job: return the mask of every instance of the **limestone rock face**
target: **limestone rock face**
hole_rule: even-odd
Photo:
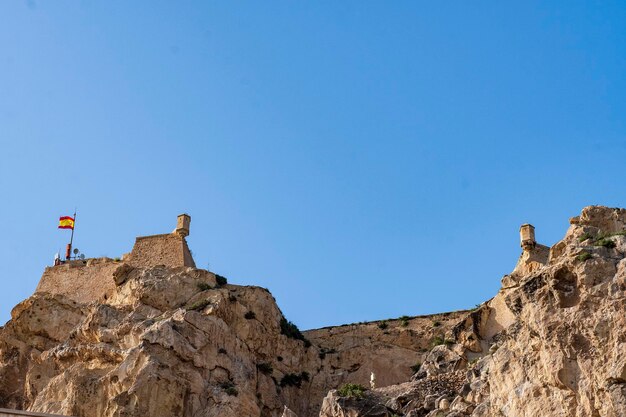
[[[514,415],[595,416],[626,416],[624,390],[626,383],[626,239],[626,210],[590,207],[583,210],[578,222],[572,225],[563,240],[554,246],[549,263],[542,268],[524,277],[518,286],[502,290],[499,294],[515,317],[515,322],[502,332],[500,340],[496,341],[497,350],[484,359],[490,398],[489,415]]]
[[[626,414],[626,210],[592,206],[584,209],[581,215],[570,220],[571,226],[563,240],[554,245],[546,257],[544,248],[539,247],[541,253],[523,255],[511,278],[503,280],[503,287],[496,296],[459,321],[453,331],[454,344],[448,348],[436,347],[428,355],[422,370],[408,383],[367,391],[363,399],[344,399],[331,392],[325,399],[320,417],[371,416],[363,405],[367,402],[387,407],[389,413],[405,416],[452,417],[464,416],[485,417],[561,416],[566,417],[618,417]],[[435,382],[456,376],[461,378],[447,384]],[[458,369],[462,359],[466,361],[465,370]]]
[[[312,382],[299,382],[300,388],[290,385],[280,386],[283,375],[315,371],[314,365],[318,359],[316,349],[305,347],[303,342],[283,336],[280,329],[281,314],[269,292],[257,287],[216,286],[214,275],[205,271],[182,267],[175,269],[158,267],[149,269],[124,268],[117,274],[120,285],[109,299],[83,305],[60,294],[38,293],[14,308],[11,321],[0,331],[0,403],[4,407],[78,416],[279,416],[286,405],[305,416],[312,392]]]
[[[104,259],[96,262],[48,268],[43,283],[34,295],[14,308],[11,319],[0,331],[0,407],[88,417],[127,416],[316,417],[326,392],[345,382],[366,383],[372,370],[384,384],[395,384],[409,378],[413,372],[411,366],[423,360],[434,335],[448,335],[462,313],[449,314],[349,325],[304,332],[310,344],[284,335],[281,326],[282,315],[269,291],[258,287],[218,286],[215,274],[190,267],[138,267],[129,263]],[[85,288],[107,279],[85,297],[76,297],[70,283],[85,278]],[[53,283],[63,283],[61,291]]]
[[[320,349],[321,363],[322,369],[318,378],[324,378],[324,385],[329,388],[336,388],[346,383],[355,383],[370,387],[370,374],[374,371],[377,386],[386,386],[406,381],[414,374],[414,366],[425,362],[430,348],[435,344],[452,337],[452,329],[468,312],[460,311],[427,316],[407,317],[374,322],[331,327],[304,332],[305,336]]]

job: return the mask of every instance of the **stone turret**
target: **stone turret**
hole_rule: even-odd
[[[529,224],[523,224],[520,228],[520,243],[521,247],[525,250],[529,250],[534,249],[536,245],[535,234],[535,229],[533,225]]]
[[[514,270],[510,275],[506,275],[502,280],[503,287],[509,287],[517,284],[517,277],[526,275],[539,269],[547,264],[550,250],[547,246],[537,243],[535,239],[535,227],[530,224],[524,224],[520,226],[520,245],[523,251]]]
[[[190,224],[191,218],[188,214],[180,214],[177,218],[177,224],[176,228],[173,232],[183,237],[185,237],[189,235]]]

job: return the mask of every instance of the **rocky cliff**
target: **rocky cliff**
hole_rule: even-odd
[[[423,317],[412,317],[328,328],[302,333],[284,318],[270,293],[262,288],[225,284],[223,278],[206,271],[189,267],[140,267],[106,258],[48,268],[36,293],[13,309],[12,318],[0,331],[0,407],[87,417],[118,416],[282,416],[286,407],[300,417],[317,416],[326,391],[347,382],[367,383],[373,370],[383,384],[393,384],[408,379],[412,373],[411,367],[425,358],[431,339],[450,333],[463,312]]]
[[[421,369],[406,383],[371,390],[331,391],[324,400],[320,417],[369,416],[487,417],[508,416],[626,417],[626,210],[594,206],[585,208],[581,215],[570,220],[571,225],[564,238],[548,250],[540,244],[524,253],[512,274],[503,277],[502,288],[494,298],[466,316],[455,326],[452,340],[430,351]]]
[[[495,297],[474,310],[419,317],[406,317],[301,332],[285,319],[268,290],[224,284],[223,278],[197,268],[141,265],[107,259],[88,262],[81,266],[63,265],[45,272],[47,279],[33,296],[13,308],[11,320],[0,331],[0,407],[82,416],[174,416],[271,417],[448,416],[626,416],[626,210],[590,206],[573,219],[564,239],[550,248],[539,245],[527,246],[513,272],[502,279],[502,288]],[[84,279],[77,292],[72,292],[69,280]],[[370,372],[376,374],[376,389],[369,388]],[[107,281],[96,291],[90,286],[101,279]]]

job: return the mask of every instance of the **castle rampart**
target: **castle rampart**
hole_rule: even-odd
[[[181,266],[194,267],[195,269],[195,264],[185,239],[182,235],[175,233],[165,234],[141,237],[136,238],[136,241],[132,251],[126,260],[130,266],[145,268],[160,265],[164,265],[172,268]]]
[[[132,251],[120,261],[107,258],[95,258],[84,260],[69,261],[62,264],[46,268],[38,285],[35,292],[40,293],[62,294],[79,303],[88,303],[107,297],[115,291],[116,286],[114,276],[114,271],[124,264],[136,268],[146,269],[161,265],[171,268],[182,267],[195,267],[195,263],[184,236],[189,234],[190,216],[185,214],[178,216],[177,229],[173,233],[149,236],[137,237]]]
[[[121,263],[109,258],[95,258],[82,261],[72,261],[56,266],[46,268],[38,285],[35,292],[40,293],[62,294],[75,301],[81,303],[86,303],[94,301],[114,292],[115,288],[115,283],[113,279],[113,272],[119,267]]]

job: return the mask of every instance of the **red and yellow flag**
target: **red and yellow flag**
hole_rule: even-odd
[[[69,216],[64,216],[59,218],[59,224],[58,228],[61,229],[74,229],[74,218],[73,218]]]

